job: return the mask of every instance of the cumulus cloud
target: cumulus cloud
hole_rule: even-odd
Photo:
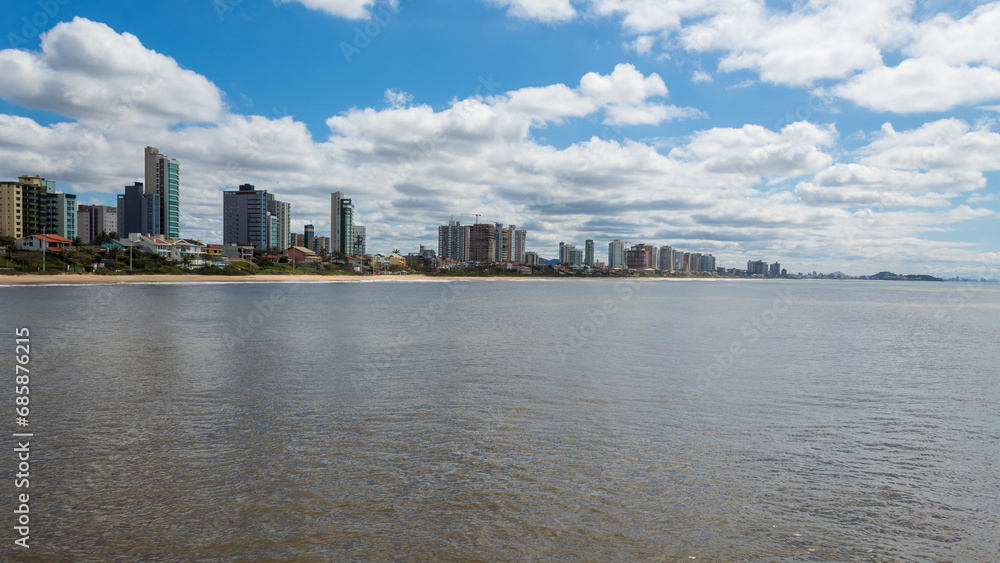
[[[211,121],[221,116],[224,110],[221,93],[213,83],[204,77],[181,67],[171,58],[145,48],[133,34],[116,32],[105,24],[77,17],[70,22],[60,23],[42,36],[40,53],[9,49],[0,51],[0,97],[17,105],[51,111],[88,123],[112,121],[118,123],[152,119],[166,123]]]
[[[898,131],[889,123],[885,123],[871,143],[859,150],[861,162],[878,166],[914,170],[960,170],[993,171],[1000,170],[1000,135],[985,127],[974,129],[965,121],[954,117],[930,122],[908,131]]]
[[[831,89],[831,93],[873,110],[901,113],[944,111],[960,105],[969,105],[1000,98],[1000,71],[984,66],[951,65],[935,59],[907,59],[895,67],[882,67],[871,69]]]
[[[810,182],[804,182],[797,185],[795,193],[804,202],[810,205],[831,205],[849,207],[874,205],[888,207],[908,206],[913,207],[950,207],[950,200],[962,192],[978,189],[985,186],[985,179],[980,173],[955,171],[922,173],[910,171],[878,168],[855,163],[845,164],[841,163],[817,173]]]
[[[779,132],[772,131],[758,125],[746,125],[741,128],[715,128],[696,133],[687,145],[671,150],[670,156],[696,163],[707,172],[718,174],[738,174],[754,179],[769,176],[796,176],[815,172],[829,165],[833,158],[822,149],[833,145],[837,136],[833,126],[819,126],[806,122],[797,122],[786,126]]]
[[[368,19],[371,15],[371,8],[376,4],[376,0],[277,0],[282,3],[298,3],[310,9],[323,12],[332,16],[350,19]],[[384,0],[383,3],[395,9],[398,5],[398,0]]]

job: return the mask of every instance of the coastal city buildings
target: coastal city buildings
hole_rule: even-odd
[[[524,262],[526,249],[526,231],[513,225],[504,227],[502,223],[479,223],[470,226],[451,219],[447,225],[438,226],[438,246],[437,257],[462,262],[506,262],[519,264]]]
[[[161,154],[157,148],[146,146],[145,151],[145,195],[155,198],[155,215],[150,226],[150,234],[160,234],[168,238],[179,239],[179,164],[177,160]]]
[[[33,234],[50,234],[70,240],[78,234],[86,245],[102,233],[116,231],[123,241],[136,240],[136,246],[167,257],[182,257],[190,263],[195,248],[222,257],[219,247],[238,249],[240,254],[250,256],[253,249],[273,252],[272,256],[293,246],[309,251],[307,261],[328,260],[341,252],[349,257],[351,266],[360,267],[368,250],[366,227],[354,223],[355,203],[341,192],[331,193],[331,237],[317,236],[313,224],[305,225],[303,234],[290,233],[291,204],[277,200],[275,195],[248,183],[222,193],[222,245],[204,245],[199,241],[180,239],[158,231],[177,231],[175,217],[178,210],[178,163],[152,147],[146,147],[146,182],[136,182],[117,196],[117,206],[77,205],[75,195],[56,192],[55,183],[36,176],[21,176],[18,182],[0,182],[0,233],[20,239]],[[587,238],[582,248],[563,242],[559,243],[559,265],[589,274],[598,269],[632,270],[638,272],[716,273],[778,277],[786,275],[778,262],[748,261],[747,271],[718,268],[713,254],[682,251],[670,245],[632,244],[616,238],[608,244],[607,265],[596,259],[596,240]],[[438,228],[438,252],[422,247],[418,254],[410,253],[411,263],[452,268],[496,264],[533,266],[553,263],[526,249],[526,230],[494,220],[474,224],[465,226],[453,218]]]

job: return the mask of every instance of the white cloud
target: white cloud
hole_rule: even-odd
[[[692,75],[692,82],[697,83],[709,83],[713,81],[712,75],[702,71],[695,71]]]
[[[876,138],[859,152],[862,156],[861,162],[878,166],[912,170],[950,170],[991,171],[1000,170],[1000,134],[985,128],[973,130],[964,120],[950,118],[927,123],[908,131],[897,132],[889,123],[884,124]]]
[[[914,58],[930,58],[954,65],[982,63],[1000,67],[1000,4],[994,2],[977,8],[959,21],[946,14],[939,14],[933,18],[920,24],[916,29],[914,41],[905,47],[904,52]]]
[[[70,22],[60,23],[42,36],[41,52],[31,52],[11,49],[0,51],[0,97],[17,105],[51,111],[88,123],[133,123],[139,120],[154,120],[167,123],[210,121],[223,115],[222,93],[205,77],[181,68],[173,59],[145,48],[133,34],[119,34],[104,24],[77,17]]]
[[[774,176],[797,176],[815,172],[829,165],[833,158],[821,149],[833,145],[837,136],[833,126],[822,127],[806,122],[797,122],[786,126],[778,133],[757,125],[746,125],[741,128],[716,128],[696,133],[689,143],[670,152],[670,156],[695,163],[708,173],[739,175],[755,180],[761,177]]]
[[[632,42],[625,44],[626,49],[635,51],[637,54],[644,55],[650,54],[655,43],[655,39],[653,36],[645,35],[641,35]]]
[[[298,3],[308,8],[326,13],[333,16],[349,19],[368,19],[371,15],[371,8],[376,4],[376,0],[277,0],[282,3]],[[398,0],[387,0],[383,3],[395,10],[398,5]]]
[[[510,15],[516,18],[534,20],[549,23],[555,23],[568,21],[573,19],[578,15],[569,0],[486,0],[489,4],[499,7],[507,7]]]
[[[907,59],[895,67],[880,67],[869,70],[831,89],[831,93],[849,100],[861,106],[876,110],[903,113],[945,111],[959,105],[975,104],[1000,98],[1000,71],[986,66],[971,67],[966,65],[952,66],[936,59]]]
[[[880,168],[853,163],[849,164],[837,164],[816,174],[811,181],[798,184],[794,193],[808,205],[863,206],[877,205],[887,207],[909,206],[914,207],[950,207],[950,200],[962,192],[978,189],[985,185],[985,180],[979,172],[950,171],[944,172],[935,171],[924,173],[910,171]]]

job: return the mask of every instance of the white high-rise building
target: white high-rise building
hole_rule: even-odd
[[[511,260],[516,263],[525,263],[526,231],[522,229],[518,230],[516,228],[513,232],[513,253],[511,257]]]
[[[276,200],[274,194],[267,194],[267,211],[275,218],[277,225],[275,235],[271,241],[271,247],[283,251],[292,246],[290,227],[290,203]]]
[[[625,267],[625,255],[626,243],[620,240],[615,240],[609,243],[608,268],[613,269]]]

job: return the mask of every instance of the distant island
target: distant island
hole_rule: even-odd
[[[884,271],[872,276],[868,276],[867,279],[876,280],[910,281],[933,281],[940,282],[945,281],[941,278],[923,274],[913,274],[901,275],[886,271]]]

